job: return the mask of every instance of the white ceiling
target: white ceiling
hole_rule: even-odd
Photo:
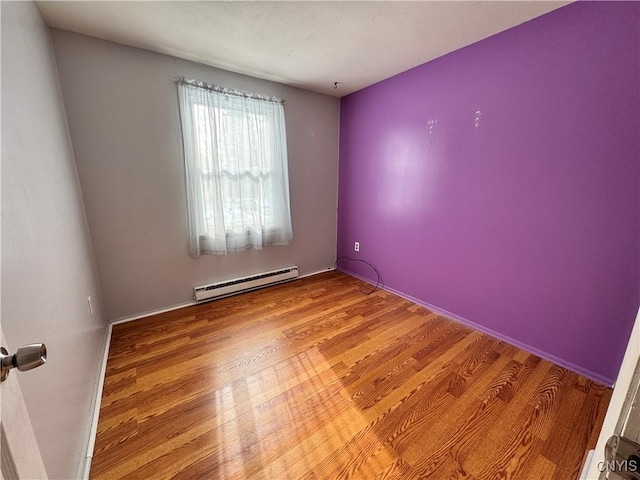
[[[265,79],[337,96],[345,95],[570,3],[555,1],[363,1],[217,2],[148,1],[136,2],[106,1],[38,1],[38,6],[50,26],[174,56]],[[340,81],[336,91],[333,84]]]

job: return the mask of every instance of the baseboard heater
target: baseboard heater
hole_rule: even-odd
[[[296,278],[299,276],[298,266],[292,266],[282,269],[260,273],[253,275],[200,286],[194,287],[194,298],[196,301],[207,300],[253,290]]]

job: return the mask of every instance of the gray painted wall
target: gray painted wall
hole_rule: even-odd
[[[222,70],[172,57],[64,31],[52,30],[53,41],[75,155],[104,296],[106,316],[111,320],[192,301],[192,286],[295,264],[305,274],[332,267],[336,257],[336,226],[339,101],[335,98]],[[188,253],[183,165],[176,87],[173,80],[178,75],[224,86],[284,98],[287,125],[291,203],[294,240],[292,245],[220,256],[204,256],[193,260]]]
[[[77,478],[87,444],[92,402],[98,376],[106,327],[100,312],[99,287],[88,228],[63,105],[49,31],[34,3],[1,2],[2,111],[1,199],[2,209],[1,232],[1,272],[2,328],[11,352],[23,344],[42,341],[47,344],[49,356],[47,364],[33,371],[23,373],[11,372],[19,381],[49,478]],[[91,294],[97,308],[93,317],[89,314],[87,298]]]

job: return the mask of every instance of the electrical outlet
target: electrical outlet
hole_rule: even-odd
[[[93,311],[92,298],[90,295],[87,300],[90,314],[91,314],[92,317],[94,313]]]
[[[359,242],[355,242],[354,245],[354,250],[357,252],[359,252],[360,246]]]

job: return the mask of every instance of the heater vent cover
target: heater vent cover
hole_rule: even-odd
[[[252,290],[270,285],[297,278],[299,274],[297,265],[281,269],[253,275],[200,286],[194,287],[194,299],[198,301],[211,299]]]

